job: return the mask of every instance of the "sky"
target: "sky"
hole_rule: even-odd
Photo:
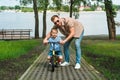
[[[19,0],[0,0],[0,6],[11,6],[20,5]]]
[[[0,0],[0,6],[11,6],[20,5],[19,0]],[[120,5],[120,0],[112,0],[113,1],[113,5],[114,4]]]

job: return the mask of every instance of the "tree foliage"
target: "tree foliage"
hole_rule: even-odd
[[[53,3],[54,7],[58,8],[57,9],[57,10],[61,10],[62,4],[62,0],[53,0]]]
[[[38,0],[37,5],[38,3],[38,7],[44,10],[46,7],[46,5],[49,5],[49,0]]]
[[[80,17],[79,16],[79,8],[82,2],[85,6],[87,3],[87,1],[85,0],[70,0],[69,4],[70,2],[70,17],[72,17],[72,13],[75,17],[76,18]]]
[[[104,2],[106,6],[106,9],[109,9],[111,13],[111,14],[106,15],[110,17],[111,16],[116,17],[116,13],[115,8],[114,8],[111,0],[106,0],[108,1],[104,0],[106,1]]]
[[[20,0],[20,4],[26,6],[29,4],[32,4],[33,2],[33,0]]]

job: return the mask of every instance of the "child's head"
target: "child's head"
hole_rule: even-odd
[[[50,33],[51,35],[51,37],[56,38],[58,33],[58,30],[56,28],[52,28]]]

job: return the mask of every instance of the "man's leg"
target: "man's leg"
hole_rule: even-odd
[[[68,42],[66,42],[63,47],[64,47],[64,51],[65,61],[68,62],[69,62],[69,47],[70,43]]]
[[[78,39],[75,39],[75,43],[76,55],[76,65],[75,67],[76,69],[81,67],[79,65],[80,64],[81,56],[81,44],[80,46],[83,36],[83,35],[84,31]],[[77,66],[78,65],[78,68]]]
[[[72,37],[72,39],[65,43],[63,47],[64,49],[65,62],[60,65],[63,66],[69,65],[70,58],[69,57],[70,53],[69,50],[69,46],[71,42],[73,39]]]
[[[70,56],[69,47],[69,46],[71,42],[73,39],[69,40],[69,41],[65,43],[63,47],[64,47],[64,49],[65,61],[68,62],[70,61],[69,54]]]

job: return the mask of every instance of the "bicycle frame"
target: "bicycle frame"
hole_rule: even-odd
[[[57,67],[58,62],[58,58],[55,52],[55,44],[59,42],[50,42],[48,43],[53,44],[52,56],[50,60],[52,68],[52,72],[54,72],[55,68],[56,67]]]

